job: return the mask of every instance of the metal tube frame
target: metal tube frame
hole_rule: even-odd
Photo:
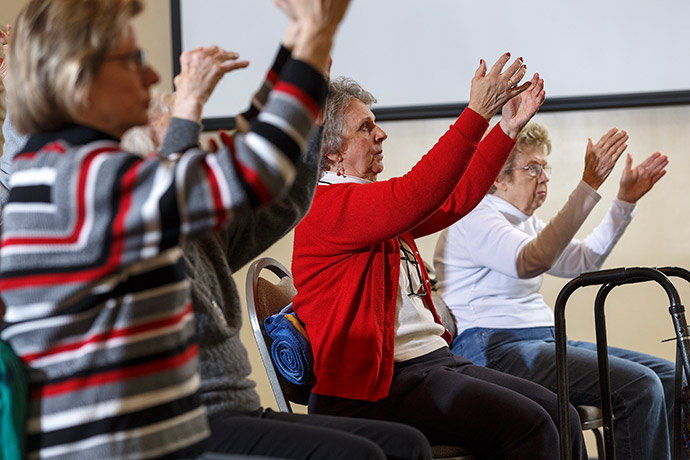
[[[606,349],[606,333],[603,306],[606,296],[616,286],[647,281],[655,281],[665,290],[670,302],[669,311],[673,318],[679,349],[686,375],[690,376],[690,364],[688,348],[689,336],[683,308],[677,290],[666,274],[683,277],[690,282],[690,271],[669,267],[659,270],[652,268],[636,267],[638,268],[619,268],[585,273],[568,282],[559,293],[554,307],[558,394],[560,452],[562,460],[571,460],[571,449],[569,409],[569,390],[567,364],[567,342],[565,316],[565,308],[567,301],[574,291],[582,287],[597,285],[603,285],[598,292],[595,304],[595,320],[597,324],[597,342],[604,423],[605,452],[607,460],[615,460],[615,447],[613,441],[613,419],[610,395],[610,381],[608,377],[608,355]],[[599,342],[603,339],[602,354],[599,349]]]

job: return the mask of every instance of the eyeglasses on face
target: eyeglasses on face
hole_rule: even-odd
[[[542,166],[542,165],[535,163],[531,163],[527,165],[522,167],[516,167],[508,169],[507,171],[518,170],[523,170],[527,171],[530,176],[535,178],[540,176],[542,173],[542,171],[549,175],[551,174],[552,169],[551,165],[547,164]]]
[[[148,58],[146,51],[139,49],[139,50],[129,53],[116,54],[105,57],[105,60],[121,60],[133,63],[136,65],[139,70],[144,70],[149,67]]]

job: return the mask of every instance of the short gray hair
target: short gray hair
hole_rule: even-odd
[[[512,182],[513,170],[517,154],[518,154],[529,148],[536,147],[540,148],[545,155],[550,155],[552,148],[552,143],[547,129],[542,125],[535,122],[529,122],[519,133],[514,148],[505,163],[498,177],[502,177]],[[496,187],[492,185],[489,193],[492,194],[496,191]]]
[[[78,108],[87,102],[89,89],[107,54],[120,44],[127,22],[138,14],[143,8],[140,0],[31,0],[22,9],[12,30],[8,60],[7,91],[12,120],[20,133],[29,134],[54,130],[74,121]]]
[[[322,171],[329,170],[333,163],[327,156],[336,153],[341,149],[343,142],[344,120],[346,111],[352,99],[356,99],[369,106],[376,102],[376,98],[353,79],[346,77],[339,77],[330,82],[328,98],[326,110],[326,119],[324,125],[321,151],[322,155],[321,167]]]

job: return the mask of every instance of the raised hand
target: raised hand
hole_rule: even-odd
[[[519,132],[536,113],[545,100],[544,81],[539,78],[539,74],[535,73],[530,82],[530,86],[523,92],[509,100],[503,107],[502,112],[502,117],[500,123],[501,127],[505,133],[513,139],[517,138]]]
[[[626,143],[629,137],[626,132],[617,128],[613,128],[606,133],[601,138],[595,145],[589,137],[585,158],[585,165],[582,179],[596,191],[610,174],[614,167],[618,159],[627,147]]]
[[[328,65],[329,55],[333,42],[334,36],[338,26],[342,20],[351,0],[275,0],[276,4],[281,8],[296,25],[298,32],[292,52],[294,58],[305,62],[321,72],[325,71]]]
[[[0,43],[2,46],[2,58],[0,58],[0,80],[4,82],[6,78],[7,74],[7,59],[9,47],[9,38],[11,31],[11,25],[7,23],[6,27],[6,31],[0,30]]]
[[[669,162],[668,157],[658,152],[651,155],[636,167],[632,169],[632,164],[633,160],[630,154],[627,155],[625,166],[622,173],[619,185],[618,199],[631,203],[635,203],[643,196],[664,176],[666,172],[665,168]]]
[[[520,57],[503,72],[503,68],[510,58],[510,53],[504,53],[487,73],[486,62],[482,59],[472,81],[468,107],[476,112],[488,121],[502,108],[507,101],[523,92],[530,86],[531,82],[518,86],[525,74],[526,67]]]
[[[249,65],[249,61],[240,61],[237,53],[224,50],[216,46],[210,46],[183,52],[180,57],[181,71],[174,79],[176,90],[175,103],[172,116],[199,122],[203,106],[210,96],[218,83],[225,74],[236,69],[244,68]]]
[[[293,8],[292,2],[289,0],[274,0],[274,4],[280,9],[284,12],[291,22],[295,22],[298,18],[296,13]]]

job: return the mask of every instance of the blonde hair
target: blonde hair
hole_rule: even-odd
[[[514,148],[505,163],[499,175],[501,177],[509,181],[512,181],[513,170],[517,154],[522,152],[529,148],[537,147],[541,149],[545,155],[550,155],[552,148],[552,143],[547,129],[542,125],[535,122],[529,122],[519,133]],[[497,189],[493,185],[488,193],[494,193]]]
[[[143,8],[140,0],[31,0],[22,9],[12,30],[8,60],[7,91],[12,120],[19,132],[29,134],[58,129],[74,120],[78,108],[86,104],[89,89],[107,54],[121,43],[128,21],[137,15]]]

